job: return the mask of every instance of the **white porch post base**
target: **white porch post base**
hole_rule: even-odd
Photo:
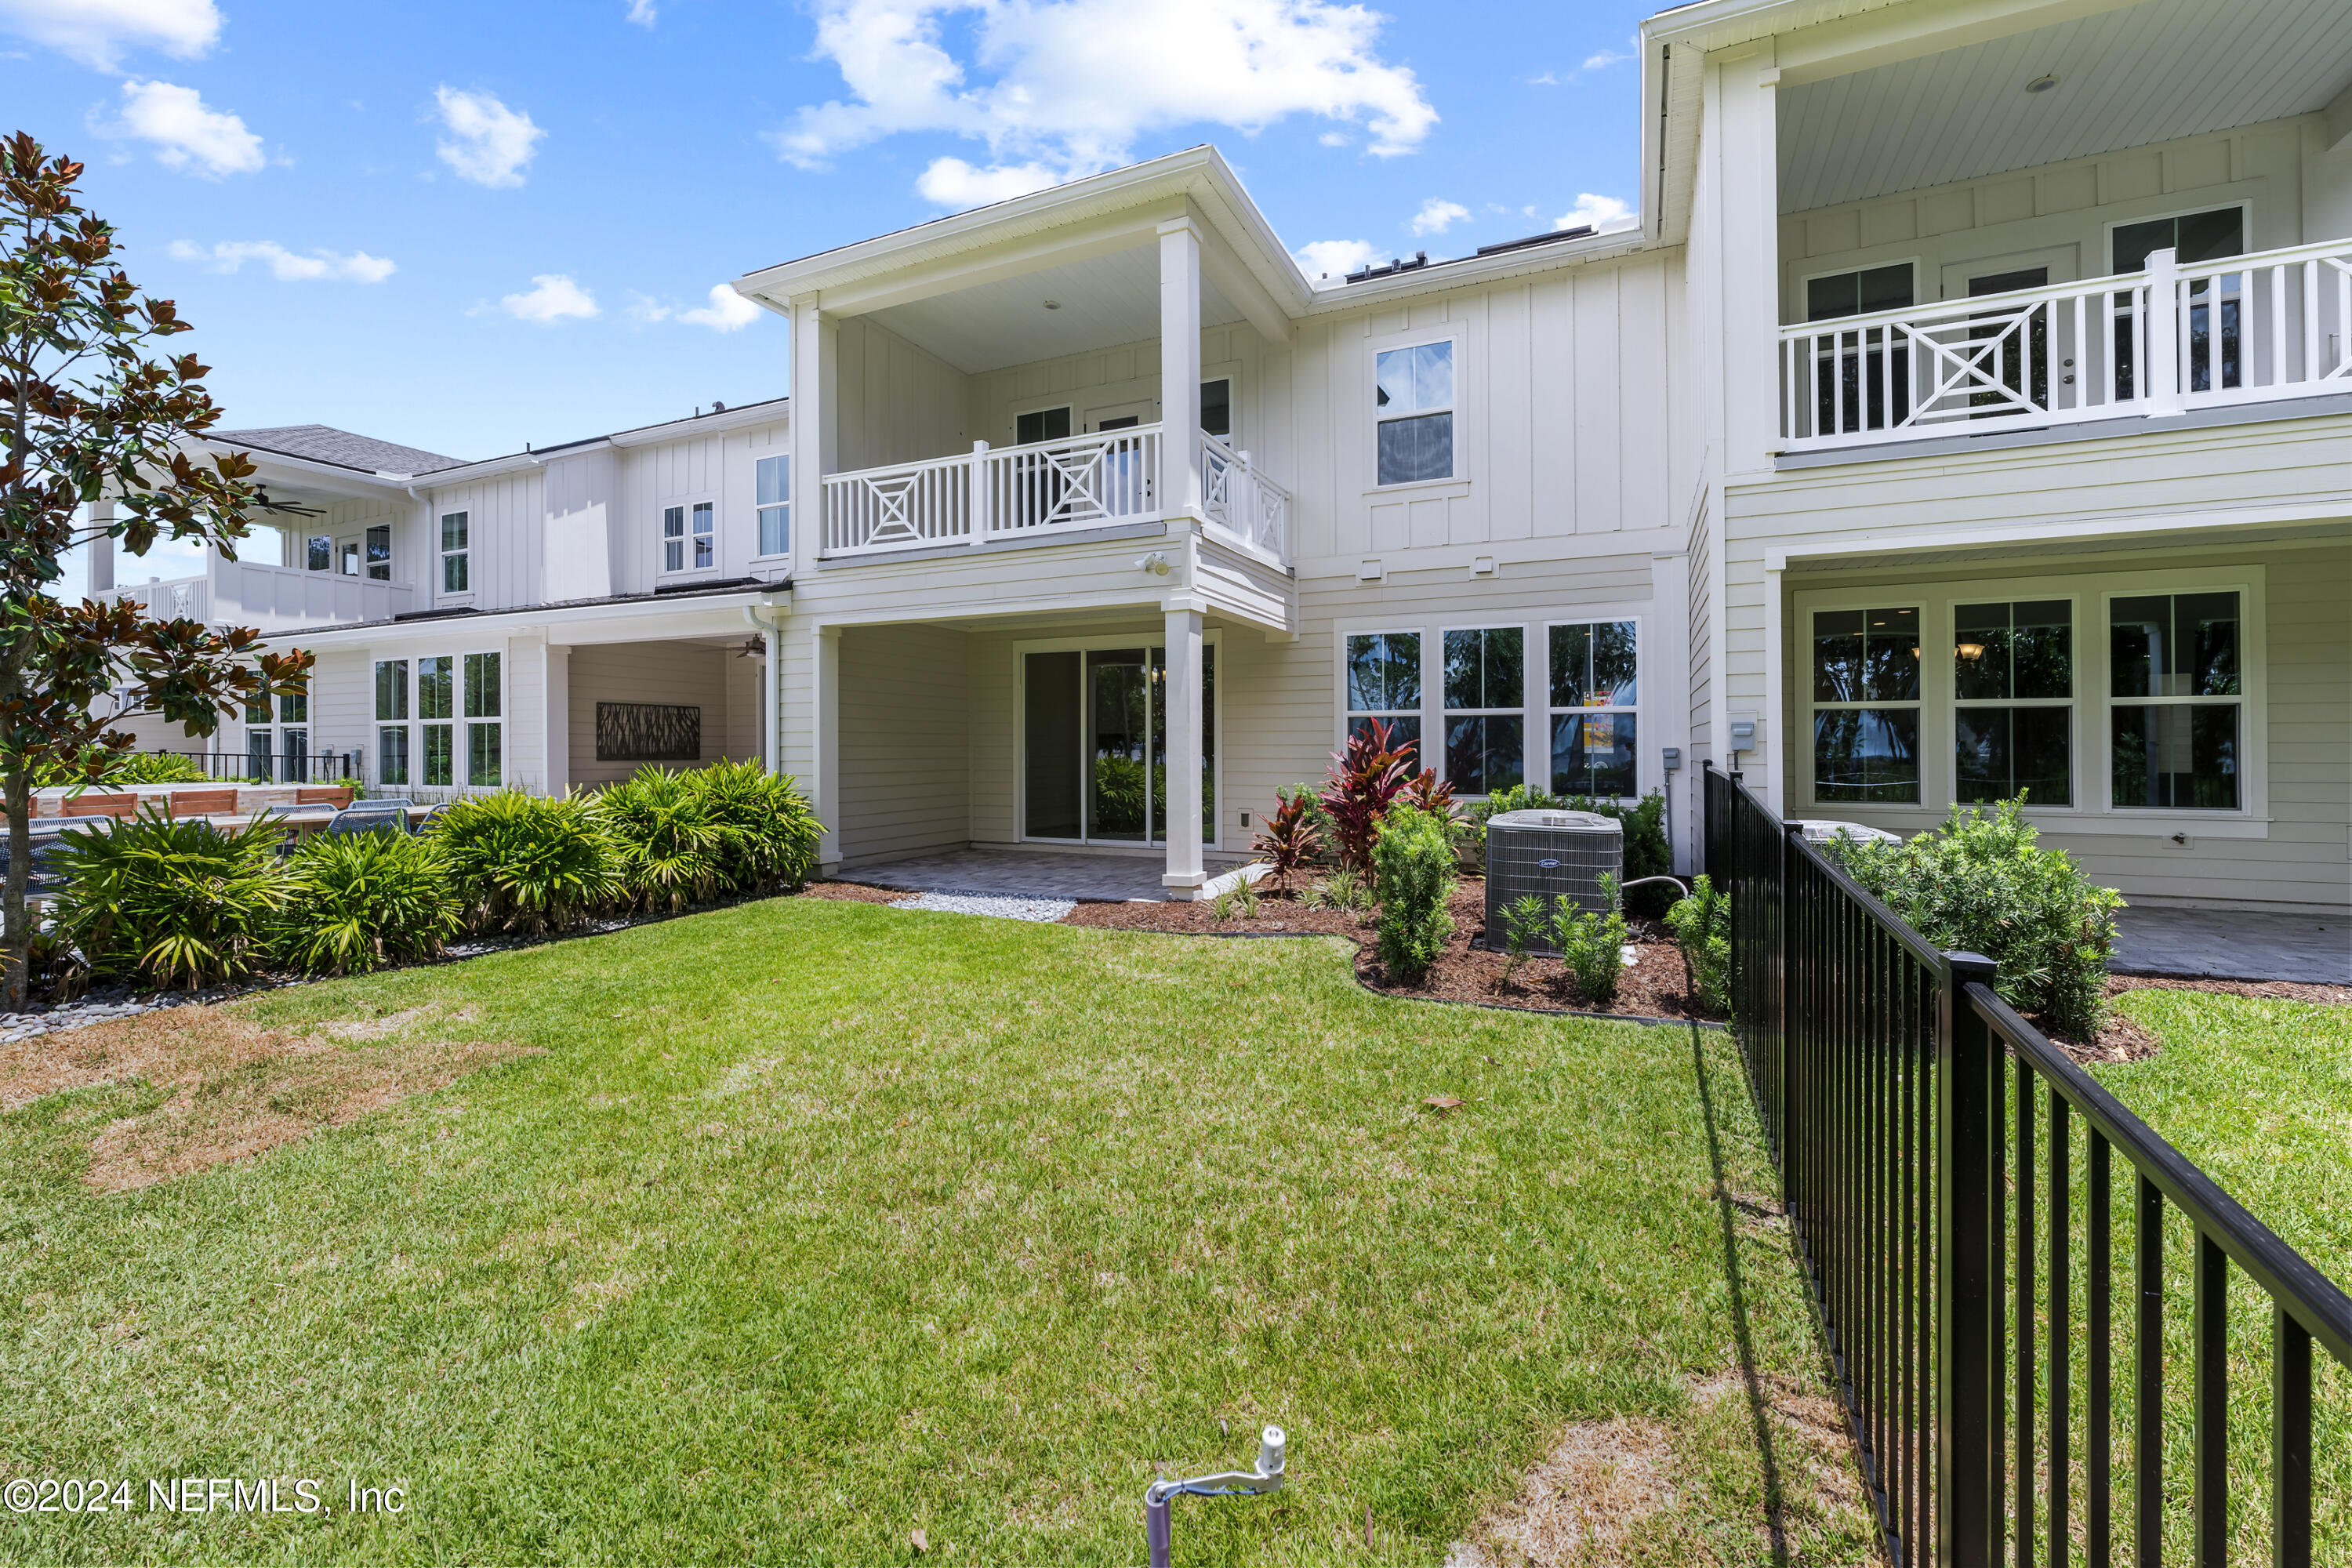
[[[1197,901],[1205,882],[1202,841],[1202,678],[1203,645],[1202,614],[1197,608],[1166,610],[1164,631],[1167,664],[1166,869],[1161,881],[1173,900]]]
[[[813,707],[814,710],[813,731],[814,804],[824,826],[818,851],[819,874],[831,878],[838,869],[841,858],[841,807],[839,775],[839,626],[819,626],[814,632]]]

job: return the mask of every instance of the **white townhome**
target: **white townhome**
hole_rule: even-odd
[[[790,321],[786,401],[467,464],[312,427],[243,434],[276,498],[318,508],[276,563],[131,592],[190,595],[320,656],[310,699],[251,729],[271,753],[352,752],[386,789],[595,785],[641,764],[760,754],[804,780],[828,824],[824,861],[846,867],[963,847],[1066,846],[1154,857],[1177,897],[1244,849],[1278,786],[1315,776],[1353,721],[1393,721],[1467,796],[1514,784],[1625,798],[1664,788],[1686,859],[1699,762],[1742,768],[1781,812],[1919,830],[1961,803],[2027,794],[2033,820],[2137,902],[2342,910],[2352,844],[2352,15],[2334,0],[1701,0],[1644,25],[1640,226],[1547,235],[1464,258],[1307,279],[1214,149],[1203,147],[745,275],[737,289]]]

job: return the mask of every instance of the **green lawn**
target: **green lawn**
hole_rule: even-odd
[[[322,1478],[332,1516],[0,1516],[0,1556],[58,1562],[906,1562],[918,1526],[936,1558],[1002,1563],[1140,1562],[1139,1495],[1160,1462],[1177,1473],[1247,1462],[1261,1422],[1289,1428],[1291,1488],[1269,1500],[1177,1503],[1180,1563],[1435,1563],[1575,1421],[1626,1412],[1673,1433],[1672,1500],[1623,1547],[1627,1561],[1764,1561],[1768,1474],[1798,1561],[1850,1563],[1871,1554],[1868,1527],[1759,1401],[1694,1398],[1695,1387],[1819,1393],[1809,1320],[1783,1238],[1717,1195],[1773,1191],[1727,1039],[1379,998],[1356,987],[1341,943],[1156,938],[790,899],[438,968],[294,988],[240,1005],[243,1017],[295,1030],[421,1007],[404,1037],[543,1048],[257,1159],[112,1195],[82,1184],[92,1134],[158,1099],[137,1084],[53,1095],[0,1117],[0,1476]],[[400,1516],[343,1512],[351,1479],[406,1489]]]

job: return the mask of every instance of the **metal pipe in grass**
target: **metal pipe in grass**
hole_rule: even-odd
[[[1179,1494],[1205,1497],[1265,1495],[1279,1489],[1283,1485],[1286,1438],[1281,1427],[1270,1425],[1264,1428],[1255,1470],[1222,1472],[1181,1480],[1157,1479],[1147,1489],[1144,1500],[1145,1522],[1150,1568],[1169,1568],[1171,1546],[1171,1502]]]

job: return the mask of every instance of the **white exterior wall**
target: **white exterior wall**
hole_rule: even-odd
[[[730,750],[730,698],[741,684],[726,667],[730,663],[751,666],[723,647],[669,642],[576,646],[570,652],[569,700],[571,779],[585,789],[625,780],[647,763],[596,759],[595,710],[598,700],[698,706],[700,710],[701,752],[697,763],[666,763],[662,766],[706,765],[728,755],[743,756],[743,752]]]
[[[487,611],[543,603],[541,571],[545,489],[543,471],[533,468],[431,489],[432,505],[424,527],[425,553],[422,573],[425,604],[434,607],[468,606]],[[439,542],[440,518],[459,510],[468,513],[468,592],[456,595],[444,592]]]
[[[941,360],[865,317],[842,319],[831,349],[837,360],[832,414],[838,421],[835,470],[845,471],[946,456],[967,449],[979,436],[970,431],[970,379]]]

